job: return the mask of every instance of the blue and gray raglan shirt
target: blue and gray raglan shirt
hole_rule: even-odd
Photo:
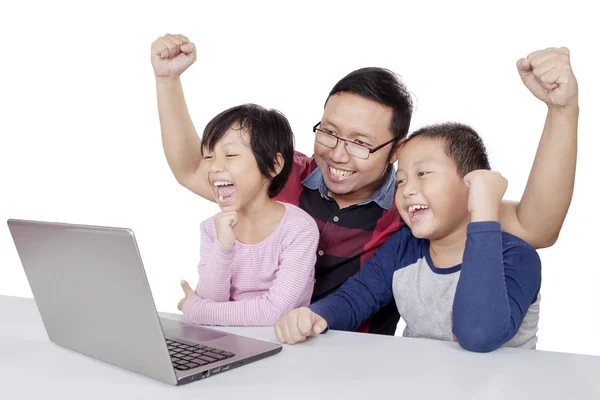
[[[536,251],[522,239],[502,231],[499,221],[471,222],[467,228],[467,236],[462,264],[449,268],[436,268],[431,259],[428,240],[415,238],[409,228],[402,228],[388,239],[358,273],[349,279],[333,294],[311,305],[310,309],[321,316],[327,321],[329,329],[350,331],[356,329],[359,325],[382,307],[394,301],[406,325],[403,336],[456,341],[465,349],[482,352],[491,351],[501,346],[535,348],[537,341],[537,328],[539,317],[539,293],[541,282],[541,261]]]

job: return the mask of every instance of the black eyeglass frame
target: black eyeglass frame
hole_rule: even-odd
[[[352,144],[363,148],[367,150],[369,155],[379,150],[384,147],[393,142],[396,141],[396,137],[380,145],[373,148],[370,148],[355,142],[349,139],[345,139],[333,134],[333,132],[327,129],[319,128],[320,122],[319,122],[313,126],[313,131],[316,135],[317,131],[318,131],[326,134],[336,139],[336,144],[332,147],[327,146],[319,142],[321,144],[329,148],[336,148],[340,140],[344,142],[345,146],[347,146],[347,143],[352,143]],[[369,156],[365,158],[358,157],[352,154],[348,153],[350,155],[357,158],[364,159],[368,159]],[[347,153],[347,147],[346,150]]]

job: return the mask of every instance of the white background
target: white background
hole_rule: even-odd
[[[572,53],[572,64],[580,85],[579,155],[574,198],[560,238],[554,247],[540,251],[543,263],[542,311],[539,336],[539,349],[600,355],[600,296],[597,252],[600,220],[596,208],[598,140],[598,40],[600,36],[591,3],[565,2],[495,2],[495,9],[488,5],[452,3],[429,4],[366,2],[276,2],[113,2],[105,0],[100,2],[2,2],[0,9],[0,219],[19,218],[127,227],[135,231],[158,309],[173,312],[182,294],[178,283],[183,277],[195,283],[199,249],[199,223],[218,211],[216,205],[205,201],[178,185],[169,170],[162,151],[149,44],[163,33],[183,33],[194,41],[199,49],[198,62],[185,73],[183,80],[190,110],[199,133],[211,117],[224,109],[248,101],[284,111],[295,130],[297,149],[312,154],[312,125],[319,120],[328,91],[343,75],[362,66],[383,66],[400,73],[418,101],[410,131],[426,124],[451,120],[471,124],[482,135],[490,153],[493,168],[502,172],[510,182],[506,198],[519,199],[524,189],[545,119],[545,106],[522,85],[514,63],[532,51],[551,46],[568,46]],[[7,227],[0,228],[0,295],[32,296]]]

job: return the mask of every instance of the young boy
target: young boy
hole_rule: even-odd
[[[536,251],[524,241],[501,230],[498,213],[507,182],[500,174],[491,171],[484,145],[477,133],[467,126],[459,124],[443,124],[424,128],[414,133],[400,150],[397,177],[396,206],[410,229],[404,228],[390,237],[358,273],[347,281],[336,293],[307,307],[292,310],[276,323],[275,332],[280,342],[294,344],[328,329],[351,330],[393,299],[406,325],[404,336],[456,341],[467,350],[482,352],[492,351],[503,345],[515,347],[535,348],[539,308],[539,293],[541,281],[541,263]]]

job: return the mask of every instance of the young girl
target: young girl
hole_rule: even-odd
[[[207,325],[270,326],[287,312],[297,307],[309,305],[314,285],[314,269],[319,232],[314,219],[298,207],[273,200],[285,184],[292,168],[294,138],[289,122],[281,113],[250,104],[230,108],[218,115],[207,125],[202,138],[202,161],[195,178],[211,186],[216,200],[222,212],[201,223],[201,260],[198,267],[199,279],[195,292],[184,280],[182,284],[185,295],[178,306],[190,322]]]

